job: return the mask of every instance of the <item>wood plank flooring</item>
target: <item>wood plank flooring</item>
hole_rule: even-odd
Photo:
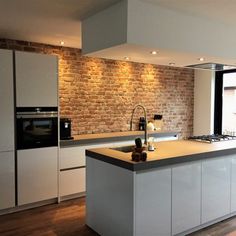
[[[78,199],[67,201],[60,204],[54,204],[20,212],[6,215],[4,216],[0,216],[0,236],[60,236],[98,236],[98,234],[93,231],[85,225],[85,198]],[[236,236],[236,217],[226,220],[198,232],[191,234],[191,236]]]

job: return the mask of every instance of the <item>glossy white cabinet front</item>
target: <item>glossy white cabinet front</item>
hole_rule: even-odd
[[[57,57],[53,55],[48,55],[36,53],[22,52],[17,51],[15,54],[16,56],[16,99],[17,107],[56,107],[58,104],[58,84],[57,80],[58,74]]]
[[[235,154],[232,158],[232,162],[231,175],[231,212],[236,212],[236,156]]]
[[[13,207],[15,206],[15,172],[14,157],[14,153],[13,151],[11,152],[0,152],[0,210],[3,209]]]
[[[85,167],[82,168],[74,169],[73,170],[61,171],[60,188],[60,196],[65,196],[80,193],[84,193],[85,191]]]
[[[176,167],[172,167],[172,234],[174,235],[200,225],[201,211],[201,162],[195,162],[191,164],[182,164]]]
[[[13,90],[14,92],[13,83],[13,55],[12,51],[8,50],[1,50],[0,48],[0,152],[11,151],[15,150],[14,145],[14,99]]]
[[[171,235],[171,168],[166,168],[168,169],[163,169],[137,173],[135,183],[135,194],[134,192],[135,200],[134,204],[135,214],[135,218],[136,236],[150,236],[154,235],[167,236]]]
[[[230,213],[230,187],[231,175],[230,177],[231,169],[231,162],[233,160],[229,157],[219,157],[221,158],[216,158],[209,160],[209,159],[202,162],[202,223],[205,223],[223,216]]]
[[[17,162],[18,170],[17,168],[18,180],[18,205],[28,204],[57,197],[58,183],[57,172],[58,168],[57,155],[58,151],[57,147],[52,147],[48,148],[32,149],[25,150],[21,150],[17,151]]]

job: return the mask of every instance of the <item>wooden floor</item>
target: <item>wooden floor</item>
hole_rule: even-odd
[[[79,199],[63,202],[60,204],[55,204],[21,212],[10,214],[4,216],[0,216],[0,236],[29,236],[27,235],[34,236],[99,236],[97,234],[87,227],[85,225],[85,198],[81,198]],[[192,236],[236,236],[236,217],[235,217],[228,220],[224,221],[200,231],[190,235]]]

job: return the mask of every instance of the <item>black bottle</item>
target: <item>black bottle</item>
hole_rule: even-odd
[[[139,130],[143,130],[141,131],[145,130],[145,128],[146,122],[144,117],[140,117],[139,122]]]

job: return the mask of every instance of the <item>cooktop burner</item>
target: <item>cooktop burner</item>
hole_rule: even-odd
[[[236,136],[226,135],[222,135],[214,134],[212,135],[207,135],[195,136],[191,136],[187,139],[201,142],[213,143],[212,142],[226,141],[231,140],[236,140]]]

